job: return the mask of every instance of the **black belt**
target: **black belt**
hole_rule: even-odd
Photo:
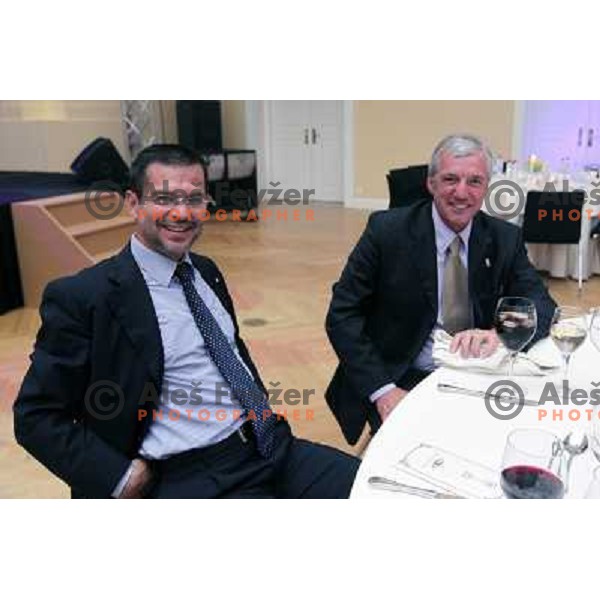
[[[245,421],[240,427],[229,436],[223,440],[209,446],[191,449],[174,455],[164,459],[153,461],[153,465],[166,470],[175,469],[197,460],[210,460],[211,458],[233,450],[237,447],[241,449],[249,444],[254,445],[254,437],[251,422]]]

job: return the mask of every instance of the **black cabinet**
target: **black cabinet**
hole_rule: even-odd
[[[12,309],[17,308],[23,305],[23,298],[17,256],[11,212],[10,204],[0,204],[0,315]]]
[[[178,134],[180,143],[198,151],[203,155],[207,164],[208,190],[215,203],[209,207],[212,213],[220,209],[229,211],[237,208],[244,213],[257,206],[257,173],[256,154],[255,150],[239,149],[222,149],[221,102],[212,100],[201,101],[189,100],[179,100],[177,104]]]
[[[241,150],[228,149],[218,152],[204,153],[205,159],[208,164],[207,168],[208,190],[214,202],[210,209],[212,213],[220,209],[228,211],[236,209],[245,214],[251,209],[256,208],[257,204],[257,185],[256,152],[252,150]]]
[[[179,142],[183,145],[201,151],[219,151],[223,148],[222,138],[221,101],[211,100],[202,101],[194,100],[178,100],[176,105]]]

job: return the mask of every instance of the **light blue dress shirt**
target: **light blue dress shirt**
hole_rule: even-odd
[[[133,235],[131,242],[132,254],[141,271],[149,290],[157,317],[163,346],[164,364],[163,386],[160,397],[160,407],[162,415],[157,411],[141,444],[140,455],[150,459],[160,459],[191,449],[211,445],[223,440],[243,424],[241,404],[231,395],[231,389],[210,357],[184,295],[182,287],[174,275],[177,262],[146,247]],[[235,341],[234,325],[230,316],[208,284],[203,279],[198,271],[194,269],[196,290],[215,318],[242,363]],[[184,261],[192,264],[187,254]]]
[[[457,235],[462,239],[460,254],[461,261],[468,272],[468,249],[469,239],[472,227],[472,221],[458,234],[451,230],[443,221],[434,203],[432,203],[432,217],[435,235],[437,264],[437,293],[438,307],[437,322],[432,330],[419,354],[416,358],[412,366],[417,369],[424,371],[433,371],[435,367],[432,356],[434,331],[443,327],[442,309],[443,303],[443,289],[444,269],[448,248]],[[397,387],[392,383],[383,386],[370,395],[370,400],[374,402],[388,391]]]
[[[149,459],[162,459],[187,450],[212,445],[228,437],[244,423],[244,414],[240,404],[231,393],[231,389],[210,357],[184,295],[182,286],[174,276],[177,263],[167,257],[148,248],[133,235],[131,239],[131,251],[148,287],[157,317],[163,346],[164,362],[163,385],[160,396],[160,407],[149,417],[152,421],[140,447],[140,456]],[[194,269],[194,283],[196,290],[209,309],[226,336],[238,358],[252,376],[251,372],[240,356],[235,340],[234,324],[230,316],[208,284],[203,279],[198,271]],[[119,497],[131,473],[131,466],[113,490],[113,497]],[[187,254],[183,260],[192,264]]]

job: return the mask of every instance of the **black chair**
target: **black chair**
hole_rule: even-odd
[[[426,184],[428,169],[428,165],[419,165],[400,169],[392,169],[386,176],[388,183],[390,198],[389,209],[409,205],[419,200],[428,199],[433,199],[427,188]]]
[[[583,258],[581,244],[581,223],[583,217],[582,209],[586,194],[580,190],[570,192],[529,191],[527,195],[523,224],[523,242],[528,243],[559,244],[578,244],[578,287],[581,292],[582,282]]]
[[[597,222],[592,226],[590,234],[590,237],[594,244],[600,242],[600,220],[597,216],[596,218]]]

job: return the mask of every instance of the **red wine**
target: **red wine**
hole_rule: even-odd
[[[497,314],[495,325],[496,331],[506,348],[512,351],[520,351],[534,336],[536,329],[536,322],[530,316],[508,311]]]
[[[564,493],[564,485],[560,478],[551,472],[539,467],[531,466],[512,466],[503,470],[501,476],[501,486],[506,496],[512,499],[559,499],[563,497]]]

